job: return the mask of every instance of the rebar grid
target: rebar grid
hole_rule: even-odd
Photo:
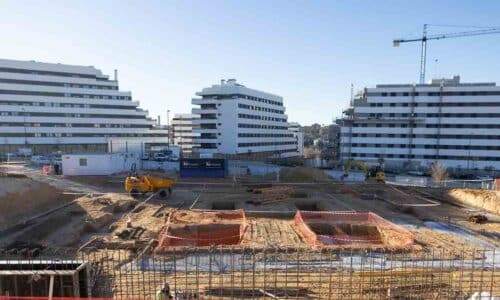
[[[71,259],[89,262],[91,267],[89,283],[94,297],[135,298],[154,298],[155,294],[164,283],[168,283],[179,299],[298,299],[467,299],[476,292],[485,292],[493,296],[500,296],[499,251],[494,249],[479,249],[451,255],[444,249],[426,249],[420,252],[405,252],[366,250],[323,249],[314,251],[308,248],[265,248],[213,247],[207,250],[195,248],[171,252],[167,254],[145,253],[139,255],[129,250],[101,250],[81,252],[75,255],[68,253],[55,253],[27,259],[31,261]],[[1,261],[15,263],[14,257],[0,257]]]

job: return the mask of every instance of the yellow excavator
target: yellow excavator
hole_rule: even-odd
[[[129,176],[126,177],[125,182],[125,191],[135,198],[150,192],[156,193],[161,198],[167,198],[171,195],[175,180],[170,178],[165,178],[157,177],[149,175],[138,175],[136,171],[136,167],[133,163]]]
[[[372,179],[374,179],[379,182],[385,182],[385,173],[380,166],[373,167],[369,169],[367,169],[365,164],[363,161],[355,160],[347,160],[345,164],[344,165],[344,173],[343,178],[349,177],[349,173],[352,168],[355,167],[365,174],[367,180]]]

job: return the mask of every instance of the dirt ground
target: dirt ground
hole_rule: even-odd
[[[344,211],[371,211],[396,224],[401,225],[415,234],[416,247],[440,247],[458,250],[468,246],[477,247],[487,244],[499,247],[500,216],[489,213],[487,222],[480,224],[469,222],[468,218],[471,214],[483,211],[484,206],[472,207],[470,202],[460,201],[453,197],[458,193],[477,194],[467,191],[451,191],[449,196],[447,190],[406,187],[396,187],[380,184],[343,184],[332,182],[298,182],[290,185],[301,197],[289,197],[283,200],[257,205],[254,200],[263,196],[246,191],[247,187],[231,178],[203,180],[197,179],[179,180],[169,200],[152,199],[130,214],[132,209],[146,198],[135,200],[123,194],[123,176],[81,176],[64,179],[82,185],[110,192],[82,197],[72,205],[39,219],[36,224],[23,228],[7,238],[0,238],[0,242],[32,238],[36,241],[55,246],[79,246],[93,239],[119,247],[145,243],[157,237],[171,209],[211,209],[222,210],[243,209],[248,212],[290,212],[290,219],[263,215],[248,217],[248,231],[242,246],[268,246],[291,247],[300,246],[304,244],[291,225],[291,217],[297,209],[317,211],[329,210]],[[3,217],[4,226],[12,225],[13,220],[18,220],[68,202],[76,197],[60,199],[61,191],[29,178],[12,178],[7,181],[0,181],[0,203],[6,209],[0,209],[0,214],[10,210],[7,205],[14,205],[13,199],[28,199],[9,211],[9,216]],[[457,226],[464,229],[465,233],[449,231],[447,226]],[[443,226],[443,230],[435,230],[432,226]],[[133,227],[126,227],[129,218]],[[37,195],[35,202],[32,195]],[[33,202],[37,205],[32,210]]]
[[[76,247],[91,235],[97,234],[115,219],[120,217],[123,213],[136,205],[137,201],[126,195],[122,195],[110,193],[96,196],[88,195],[77,198],[66,206],[49,214],[40,217],[34,221],[23,226],[14,232],[1,238],[0,243],[5,245],[15,241],[23,241],[53,247]]]
[[[0,231],[19,222],[29,218],[42,212],[66,203],[74,199],[75,195],[66,195],[61,191],[45,183],[38,182],[30,178],[0,177]]]
[[[305,247],[306,245],[302,238],[295,230],[293,226],[293,218],[275,218],[263,217],[259,218],[253,217],[248,217],[247,222],[248,226],[244,240],[242,242],[242,246],[261,248],[270,247],[278,247],[282,248],[291,247]]]
[[[296,259],[315,261],[323,255],[318,249],[311,249],[293,226],[293,215],[296,210],[321,211],[325,210],[366,212],[370,211],[411,231],[414,236],[414,246],[398,253],[402,261],[414,258],[432,260],[435,254],[444,259],[461,259],[466,251],[500,246],[500,216],[488,210],[491,204],[478,204],[477,198],[486,193],[484,203],[498,204],[488,192],[462,191],[392,186],[381,184],[346,184],[318,181],[314,183],[299,180],[289,186],[304,196],[286,198],[272,203],[254,204],[261,195],[248,192],[246,186],[230,178],[205,180],[201,179],[179,180],[168,200],[144,197],[134,199],[123,193],[123,177],[111,177],[93,176],[64,179],[82,186],[106,191],[102,193],[73,195],[68,199],[59,199],[63,191],[51,185],[28,178],[12,178],[7,181],[0,177],[0,225],[11,226],[18,221],[75,200],[71,204],[4,235],[0,235],[0,248],[15,241],[29,241],[56,248],[63,247],[81,248],[93,256],[106,255],[108,259],[120,264],[129,262],[158,236],[173,211],[186,212],[177,216],[175,222],[209,224],[222,220],[209,215],[202,219],[190,210],[214,209],[218,211],[244,209],[248,226],[241,244],[234,247],[250,249],[303,249],[304,256]],[[269,270],[267,274],[256,272],[235,272],[224,274],[191,273],[179,274],[176,278],[165,272],[154,275],[149,272],[127,271],[114,265],[113,270],[121,270],[113,278],[113,282],[101,283],[112,285],[115,295],[131,295],[130,286],[137,295],[152,295],[165,278],[176,284],[178,290],[196,290],[223,300],[223,293],[234,293],[234,284],[241,293],[240,299],[266,297],[253,294],[260,288],[288,298],[320,298],[365,297],[380,298],[387,294],[388,287],[392,287],[392,295],[402,295],[413,290],[424,299],[441,299],[451,295],[430,295],[445,284],[453,285],[452,290],[470,289],[468,275],[450,270],[441,270],[440,277],[433,273],[420,274],[417,270],[400,270],[396,268],[382,272],[343,270],[328,273],[328,279],[317,269],[298,270],[291,268],[285,273],[279,270]],[[469,215],[483,213],[489,218],[485,223],[479,224],[468,221]],[[141,283],[132,281],[147,276],[147,280]],[[293,280],[294,284],[284,284],[283,280]],[[20,203],[18,199],[27,199],[26,203]],[[57,182],[58,177],[48,177]],[[415,285],[416,275],[419,283]]]
[[[490,212],[495,214],[500,215],[500,191],[486,190],[460,189],[453,189],[447,192],[452,197],[458,202]]]

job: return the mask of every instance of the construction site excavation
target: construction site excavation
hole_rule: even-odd
[[[416,187],[374,182],[345,183],[326,177],[294,178],[292,170],[280,177],[248,176],[217,178],[181,178],[177,175],[151,171],[152,176],[168,176],[176,181],[166,197],[160,196],[160,189],[142,193],[128,193],[124,190],[125,174],[106,176],[75,176],[43,175],[41,170],[25,165],[0,165],[0,289],[16,296],[37,297],[59,297],[130,298],[152,299],[166,282],[177,299],[468,299],[474,295],[500,296],[500,195],[499,191]]]

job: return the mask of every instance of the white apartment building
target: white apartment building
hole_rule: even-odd
[[[201,126],[194,131],[200,133],[200,138],[195,141],[200,145],[194,149],[201,154],[254,155],[260,157],[288,157],[297,155],[297,146],[295,137],[288,129],[288,124],[282,97],[272,94],[248,88],[237,83],[235,79],[230,79],[204,89],[196,94],[201,97],[192,99],[192,103],[200,108],[193,108],[191,113],[200,115],[200,119],[192,122]]]
[[[356,159],[371,162],[377,162],[382,158],[387,165],[411,168],[427,168],[434,162],[439,162],[451,168],[472,169],[500,169],[500,88],[494,83],[461,83],[458,75],[451,79],[432,80],[431,84],[416,85],[406,84],[398,84],[378,85],[374,88],[366,88],[360,98],[354,100],[351,107],[346,111],[346,117],[341,120],[341,159]]]
[[[302,130],[302,128],[299,123],[295,122],[290,122],[288,126],[289,131],[292,132],[294,137],[295,137],[297,146],[297,152],[298,156],[303,156],[304,152],[304,134]]]
[[[193,129],[198,128],[200,124],[193,124],[193,120],[199,120],[200,116],[193,114],[175,114],[171,124],[172,132],[172,136],[174,145],[178,145],[181,150],[183,155],[190,155],[192,152],[192,148],[198,146],[194,141],[195,139],[200,137],[200,133],[192,131]]]
[[[116,71],[113,80],[94,67],[0,59],[0,153],[13,152],[20,148],[30,148],[35,153],[48,153],[61,150],[63,153],[82,152],[131,151],[167,142],[167,130],[155,130],[155,121],[148,117],[148,112],[139,108],[139,102],[133,100],[130,92],[119,90]]]

